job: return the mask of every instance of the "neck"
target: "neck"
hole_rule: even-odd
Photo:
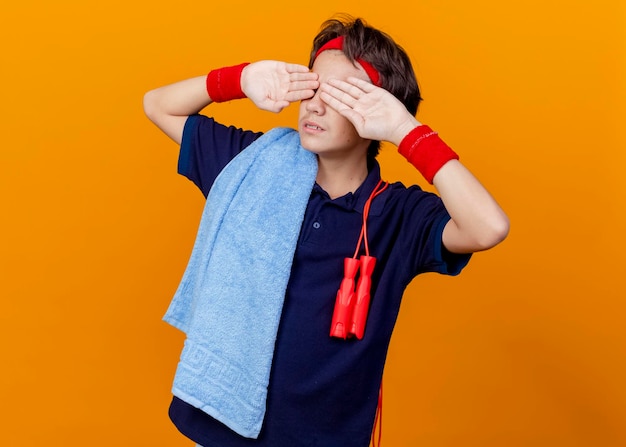
[[[350,192],[354,192],[364,181],[368,175],[367,160],[364,156],[352,163],[346,163],[345,160],[340,161],[328,160],[318,156],[318,171],[316,181],[329,195],[333,199],[340,197]]]

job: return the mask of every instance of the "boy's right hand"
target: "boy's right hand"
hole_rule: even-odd
[[[318,74],[311,72],[305,65],[293,64],[277,61],[266,60],[248,64],[241,73],[241,88],[248,98],[260,109],[278,113],[291,103],[313,97],[316,89],[319,88]]]

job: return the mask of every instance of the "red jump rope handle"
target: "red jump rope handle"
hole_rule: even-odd
[[[331,326],[330,336],[346,339],[348,335],[348,327],[350,323],[354,299],[355,278],[359,268],[360,263],[358,259],[352,258],[344,258],[344,277],[341,282],[340,287],[337,293]]]
[[[360,259],[360,277],[356,289],[354,308],[350,328],[350,335],[354,335],[359,339],[363,338],[370,302],[370,291],[372,282],[371,277],[375,267],[376,261],[375,257],[363,255]]]

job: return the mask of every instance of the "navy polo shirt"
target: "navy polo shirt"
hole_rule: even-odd
[[[175,397],[170,406],[170,418],[183,434],[205,447],[269,446],[274,447],[367,447],[369,443],[388,346],[405,288],[416,275],[429,271],[456,276],[467,263],[471,255],[456,255],[446,251],[441,242],[443,228],[450,218],[439,197],[416,186],[407,187],[395,182],[373,200],[368,219],[369,253],[378,259],[372,278],[372,301],[363,339],[340,340],[329,336],[336,294],[343,275],[343,258],[353,256],[361,229],[363,207],[380,178],[380,166],[375,162],[364,182],[355,192],[333,200],[318,184],[312,190],[295,253],[276,342],[268,392],[266,417],[258,439],[243,438],[200,410]],[[184,129],[178,171],[195,183],[206,196],[216,177],[229,161],[262,134],[222,125],[203,115],[194,115],[188,119]]]

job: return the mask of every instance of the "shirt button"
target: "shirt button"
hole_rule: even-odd
[[[322,226],[321,225],[319,222],[314,222],[313,224],[313,228],[318,229]]]

